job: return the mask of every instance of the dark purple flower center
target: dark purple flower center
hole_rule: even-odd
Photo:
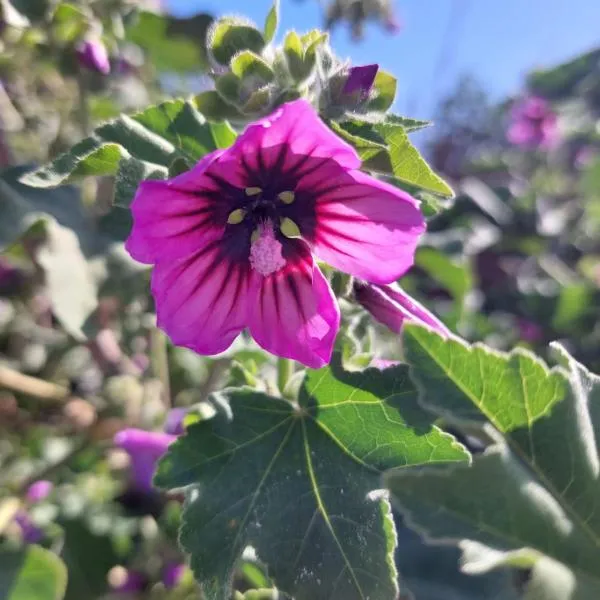
[[[320,182],[315,186],[304,185],[302,180],[324,166],[331,159],[292,154],[286,144],[270,148],[261,148],[256,158],[257,164],[253,169],[246,160],[242,159],[243,180],[246,185],[242,188],[233,185],[209,169],[206,174],[216,186],[217,190],[199,192],[204,196],[208,195],[214,199],[213,220],[217,223],[226,221],[226,229],[220,245],[229,257],[239,261],[249,261],[252,268],[265,276],[282,268],[298,252],[298,244],[293,242],[299,238],[312,239],[316,220],[315,209],[315,196],[320,190]]]

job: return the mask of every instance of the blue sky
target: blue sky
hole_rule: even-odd
[[[332,34],[332,44],[338,55],[350,58],[355,65],[377,62],[396,75],[399,81],[396,111],[415,117],[431,117],[436,103],[461,75],[467,73],[475,75],[496,98],[517,91],[526,72],[534,67],[552,66],[600,43],[600,0],[396,0],[397,11],[404,24],[404,30],[398,36],[390,36],[374,25],[367,28],[364,41],[358,43],[352,42],[347,28],[339,27]],[[243,14],[262,25],[272,0],[166,0],[173,13],[182,14],[203,10],[219,15],[230,13]],[[281,31],[293,28],[304,31],[321,25],[321,10],[317,0],[281,0],[282,10]]]

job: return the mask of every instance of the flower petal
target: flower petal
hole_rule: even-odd
[[[329,159],[348,169],[360,168],[361,162],[355,150],[331,131],[322,121],[315,110],[306,100],[300,99],[283,105],[268,117],[248,126],[232,147],[231,152],[244,158],[251,171],[258,172],[272,169],[282,157],[286,162],[282,167],[289,170],[299,160],[306,156]],[[284,147],[286,156],[281,156],[280,152],[269,149]]]
[[[267,351],[279,356],[296,360],[312,368],[320,368],[330,361],[336,334],[339,328],[340,314],[334,295],[326,279],[315,264],[305,243],[299,240],[290,243],[294,248],[294,256],[283,269],[263,279],[258,294],[258,298],[249,313],[249,329],[256,342]]]
[[[239,161],[234,161],[219,150],[206,156],[191,170],[167,181],[149,180],[141,182],[131,206],[134,225],[125,246],[133,258],[144,263],[153,263],[159,260],[176,260],[190,254],[223,235],[229,214],[235,207],[229,200],[241,192],[245,183],[241,178]]]
[[[162,328],[176,345],[187,347],[201,354],[217,354],[227,349],[245,326],[248,307],[252,304],[254,296],[252,282],[258,275],[251,270],[248,263],[232,260],[224,253],[222,241],[218,240],[206,245],[195,253],[176,261],[158,261],[152,276],[152,290],[156,304],[158,326]]]
[[[350,68],[343,90],[343,94],[351,94],[355,92],[366,95],[370,93],[372,87],[379,69],[379,64],[370,64]]]
[[[420,236],[425,230],[424,219],[417,202],[408,193],[359,171],[344,172],[332,172],[318,184],[314,182],[316,197],[316,225],[312,242],[315,254],[324,261],[342,271],[374,283],[388,283],[396,280],[408,270],[413,263],[415,250]]]
[[[400,332],[405,321],[413,322],[426,325],[444,337],[450,336],[450,331],[442,322],[422,305],[409,295],[398,284],[384,285],[375,285],[355,283],[354,288],[355,297],[362,306],[372,314],[375,319],[396,333]]]

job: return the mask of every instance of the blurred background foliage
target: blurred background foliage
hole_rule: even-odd
[[[67,599],[129,597],[185,599],[199,597],[175,540],[181,509],[178,497],[167,497],[135,484],[135,456],[113,444],[114,434],[128,426],[174,434],[187,423],[212,416],[208,393],[229,384],[276,387],[275,364],[244,337],[223,355],[209,359],[170,345],[155,327],[147,274],[125,254],[122,243],[130,228],[128,211],[113,208],[114,176],[84,178],[83,183],[45,191],[24,186],[18,179],[32,165],[47,162],[92,132],[97,124],[171,97],[204,94],[200,110],[209,115],[215,94],[233,120],[260,112],[266,105],[250,103],[258,89],[260,102],[273,90],[270,66],[240,83],[204,49],[213,16],[201,13],[185,20],[162,13],[159,5],[123,0],[72,1],[0,0],[0,502],[0,584],[0,598],[26,600],[40,568],[51,599],[66,585]],[[437,172],[446,177],[458,195],[454,203],[438,215],[434,209],[414,267],[401,283],[461,336],[504,350],[519,343],[544,355],[548,342],[558,340],[579,360],[598,372],[600,360],[600,48],[554,68],[530,73],[520,96],[544,98],[557,128],[551,146],[510,143],[507,138],[520,97],[493,102],[476,81],[466,76],[440,105],[425,150]],[[438,548],[434,559],[417,536],[402,528],[398,561],[418,599],[487,598],[497,584],[485,578],[467,578],[457,573],[458,550]],[[400,359],[397,337],[369,319],[340,280],[348,324],[339,344],[357,368],[377,359]],[[326,26],[348,26],[355,38],[361,38],[365,21],[374,19],[392,33],[400,26],[389,1],[325,2]],[[262,566],[250,556],[240,565],[236,586],[240,598],[271,598],[270,583]],[[299,82],[311,52],[324,39],[310,35],[284,43]],[[28,497],[29,486],[39,480],[51,480],[55,487],[43,498]],[[60,553],[68,570],[68,584],[61,567],[44,548]],[[430,580],[427,563],[433,560],[441,581]]]

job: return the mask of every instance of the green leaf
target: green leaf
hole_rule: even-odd
[[[161,15],[151,12],[140,11],[134,23],[126,29],[126,39],[141,47],[146,53],[148,61],[152,66],[160,71],[184,73],[191,73],[206,70],[207,66],[205,43],[208,29],[213,19],[209,14],[198,14],[189,19],[179,19],[166,15]]]
[[[220,65],[228,65],[233,57],[240,52],[247,50],[260,54],[265,45],[265,40],[260,31],[257,30],[251,22],[232,17],[224,17],[214,23],[209,33],[209,40],[208,47],[214,58]]]
[[[212,121],[238,120],[244,118],[238,109],[227,102],[226,103],[218,92],[211,90],[195,96],[194,103],[199,111]]]
[[[81,247],[86,255],[94,254],[103,249],[102,243],[98,238],[86,212],[83,208],[78,190],[72,186],[65,186],[56,190],[40,190],[24,185],[18,181],[29,170],[27,166],[20,166],[5,170],[0,175],[0,229],[0,251],[17,242],[32,224],[45,215],[51,216],[59,223],[77,233]]]
[[[214,141],[216,145],[217,149],[224,149],[230,147],[236,140],[237,136],[236,132],[227,121],[223,121],[215,123],[211,123],[211,130]]]
[[[373,124],[373,130],[381,137],[388,147],[389,163],[383,172],[391,174],[395,177],[409,184],[445,197],[452,197],[454,194],[452,190],[430,167],[410,141],[403,127],[388,123]],[[378,164],[374,164],[373,169],[382,170]],[[364,166],[370,168],[368,161]]]
[[[65,600],[78,600],[102,597],[107,591],[107,576],[110,570],[114,565],[120,562],[111,539],[108,535],[99,535],[92,532],[82,520],[68,520],[61,523],[65,536],[63,549],[61,555],[68,569],[69,577]],[[91,547],[94,551],[90,552]]]
[[[440,177],[436,175],[409,140],[401,122],[406,122],[409,130],[416,130],[428,125],[426,121],[408,120],[398,117],[388,117],[387,121],[379,123],[366,121],[363,117],[348,119],[341,122],[330,121],[330,127],[356,149],[366,169],[393,176],[411,193],[416,194],[421,191],[430,192],[446,198],[453,197],[453,191]],[[443,205],[436,206],[429,200],[433,213],[442,209]]]
[[[460,571],[461,557],[461,549],[455,544],[451,544],[445,539],[444,543],[436,544],[422,537],[407,527],[399,527],[398,534],[399,543],[396,555],[396,562],[400,575],[400,582],[408,588],[417,600],[519,600],[520,595],[513,583],[513,573],[505,569],[499,572],[495,571],[480,574],[476,577]]]
[[[454,327],[461,319],[465,310],[467,297],[474,287],[474,279],[471,266],[464,258],[460,260],[453,259],[445,253],[435,248],[423,246],[419,248],[415,256],[415,264],[429,275],[431,279],[443,287],[453,298],[455,307],[453,312],[452,319]]]
[[[35,260],[44,272],[47,293],[52,305],[52,311],[68,333],[81,340],[85,338],[82,331],[82,326],[97,306],[97,286],[79,244],[76,234],[69,229],[58,224],[54,219],[45,218],[39,222],[43,228],[43,242],[36,245]]]
[[[446,340],[430,330],[412,325],[407,325],[404,334],[404,346],[407,360],[412,367],[411,375],[421,390],[422,398],[427,405],[451,419],[481,422],[488,420],[503,433],[518,432],[519,428],[528,427],[539,418],[551,411],[552,407],[566,396],[568,383],[564,374],[556,369],[549,371],[544,364],[528,351],[518,348],[509,354],[496,352],[480,344],[470,346],[457,339]]]
[[[305,47],[304,56],[305,66],[311,73],[316,64],[316,56],[318,48],[326,42],[328,38],[328,33],[317,30],[313,30],[310,32],[302,36],[302,41]]]
[[[13,552],[6,550],[0,552],[0,597],[4,600],[60,600],[64,597],[67,581],[67,570],[61,560],[53,553],[39,546],[31,545],[22,550]]]
[[[260,114],[267,111],[272,102],[272,88],[268,86],[265,86],[252,93],[242,108],[242,112],[247,115]]]
[[[124,157],[119,163],[118,169],[115,180],[115,205],[123,207],[128,207],[135,194],[140,182],[146,179],[155,179],[159,180],[168,178],[169,171],[163,167],[131,157]],[[174,160],[181,160],[188,164],[183,157],[178,157]]]
[[[297,32],[292,30],[287,35],[284,41],[284,52],[286,56],[289,70],[291,75],[297,81],[301,81],[307,77],[308,75],[304,66],[304,50],[302,42]]]
[[[359,155],[362,161],[366,162],[373,159],[379,155],[387,152],[387,147],[383,141],[377,141],[360,136],[360,128],[354,127],[355,122],[350,121],[339,123],[335,121],[330,121],[329,126],[337,135],[352,145]]]
[[[215,80],[215,86],[216,90],[226,103],[229,103],[233,105],[238,105],[240,98],[241,81],[235,73],[228,72],[216,77]]]
[[[563,564],[528,548],[510,551],[498,551],[477,542],[465,541],[460,544],[463,551],[463,571],[478,576],[471,579],[479,579],[483,573],[508,567],[514,567],[526,570],[526,576],[522,598],[526,600],[595,600],[598,596],[598,582],[579,573],[576,578],[574,573]]]
[[[383,70],[379,70],[376,75],[373,85],[373,88],[376,96],[368,102],[367,105],[368,110],[383,112],[387,111],[392,105],[395,98],[397,86],[397,81],[395,77]]]
[[[402,126],[407,133],[417,131],[431,126],[433,122],[429,121],[409,118],[393,114],[387,114],[385,118],[385,122],[394,125]]]
[[[249,50],[241,52],[234,57],[231,62],[231,69],[234,75],[242,79],[249,77],[259,77],[265,82],[271,82],[274,78],[274,73],[270,66],[260,56]]]
[[[583,316],[589,313],[593,308],[594,303],[593,298],[593,289],[589,286],[583,283],[575,283],[566,285],[561,288],[555,313],[552,320],[552,325],[555,329],[568,331]]]
[[[264,32],[263,36],[266,43],[270,43],[274,38],[278,27],[279,17],[279,0],[275,0],[272,7],[267,15],[264,27]]]
[[[52,17],[52,23],[53,35],[55,39],[63,43],[73,43],[85,35],[89,21],[92,16],[89,11],[70,3],[64,2],[57,6]]]
[[[432,425],[431,417],[418,406],[405,366],[349,374],[337,366],[309,372],[302,390],[298,407],[249,389],[229,390],[219,400],[220,413],[214,419],[190,427],[185,437],[177,440],[159,466],[156,483],[164,488],[188,488],[181,538],[184,547],[192,556],[192,566],[208,599],[229,599],[234,570],[244,548],[249,544],[269,567],[269,575],[280,589],[298,598],[324,600],[372,598],[393,600],[397,596],[396,575],[392,559],[396,539],[387,500],[377,492],[380,474],[385,469],[417,464],[468,461],[468,454],[455,440]]]
[[[193,164],[208,153],[222,147],[225,124],[213,125],[188,101],[174,100],[157,105],[131,116],[122,116],[97,128],[90,137],[85,139],[47,165],[24,175],[21,179],[23,183],[35,187],[52,187],[88,175],[117,175],[116,204],[127,208],[139,183],[144,178],[166,179],[170,165],[178,156]],[[225,136],[231,140],[231,132]]]
[[[574,360],[558,345],[554,346],[564,369],[550,369],[528,352],[517,350],[509,354],[498,353],[479,345],[469,346],[455,339],[444,340],[432,331],[407,324],[404,336],[404,348],[411,367],[411,376],[418,385],[422,401],[450,419],[493,425],[497,442],[476,458],[469,469],[440,470],[430,469],[398,471],[388,475],[387,483],[402,510],[406,511],[412,523],[426,530],[430,536],[456,539],[471,550],[463,568],[474,572],[473,562],[483,571],[495,566],[486,547],[503,551],[531,549],[518,555],[532,557],[532,552],[560,562],[570,584],[560,599],[593,598],[600,594],[600,580],[597,569],[598,551],[600,544],[600,513],[597,501],[600,494],[600,379]],[[482,543],[476,554],[467,542]]]

